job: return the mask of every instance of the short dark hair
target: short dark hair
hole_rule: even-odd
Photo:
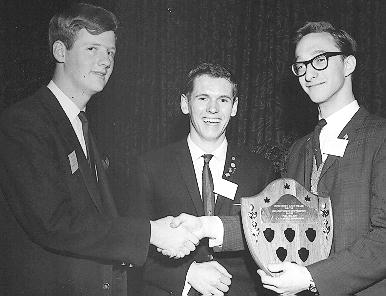
[[[118,25],[118,18],[111,12],[101,7],[83,3],[75,3],[61,12],[52,17],[49,24],[49,42],[50,50],[52,50],[52,44],[58,40],[63,42],[67,49],[71,49],[76,39],[78,32],[83,28],[87,30],[90,34],[97,35],[107,31],[111,31],[116,32]]]
[[[232,85],[232,89],[233,97],[237,97],[237,92],[238,92],[236,80],[235,79],[231,72],[224,67],[218,64],[209,63],[201,63],[188,72],[184,85],[183,90],[183,94],[188,95],[192,92],[193,88],[193,84],[195,79],[203,75],[207,75],[216,78],[224,78],[228,80]]]
[[[297,30],[294,36],[293,41],[294,45],[296,46],[302,38],[308,34],[313,33],[321,33],[325,32],[330,34],[334,39],[336,44],[340,51],[348,55],[355,55],[357,51],[357,44],[353,37],[345,31],[340,29],[335,28],[331,23],[324,21],[320,21],[316,22],[309,22],[305,23],[302,27]]]

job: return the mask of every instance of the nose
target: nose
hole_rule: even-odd
[[[207,111],[210,113],[217,113],[218,111],[218,105],[217,100],[209,100],[207,106]]]
[[[313,67],[310,62],[306,67],[305,79],[308,83],[309,82],[314,78],[317,76],[317,70],[313,68]]]
[[[113,62],[113,57],[106,51],[102,51],[100,54],[99,60],[99,64],[107,68],[110,68]]]

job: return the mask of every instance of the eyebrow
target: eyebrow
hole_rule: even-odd
[[[315,56],[313,58],[319,55],[328,52],[325,50],[318,49],[320,50],[316,50],[311,53],[313,55]],[[298,62],[299,56],[296,56],[295,58],[295,62]],[[311,58],[307,60],[313,59]]]
[[[116,46],[111,46],[113,47],[106,46],[101,43],[91,42],[86,42],[85,41],[84,46],[88,47],[86,46],[94,46],[105,47],[111,50],[111,49],[116,50]]]
[[[201,96],[210,97],[210,95],[205,93],[201,93],[196,95],[193,97],[197,97]],[[227,98],[232,99],[233,97],[233,96],[231,97],[227,95],[221,95],[217,98]]]

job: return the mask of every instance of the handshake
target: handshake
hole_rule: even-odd
[[[175,258],[182,258],[194,251],[200,240],[205,237],[211,238],[215,238],[215,231],[212,226],[216,223],[214,219],[218,218],[214,216],[205,216],[197,217],[183,213],[176,217],[168,216],[154,221],[150,221],[151,227],[151,232],[150,243],[157,247],[157,250],[164,255]]]

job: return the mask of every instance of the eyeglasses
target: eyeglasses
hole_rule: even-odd
[[[339,55],[346,55],[345,53],[341,52],[327,52],[320,54],[311,59],[307,61],[300,62],[296,62],[291,65],[292,72],[293,72],[295,76],[300,77],[306,74],[307,66],[309,64],[311,64],[314,69],[319,71],[322,70],[326,69],[328,66],[328,59],[331,57]]]

